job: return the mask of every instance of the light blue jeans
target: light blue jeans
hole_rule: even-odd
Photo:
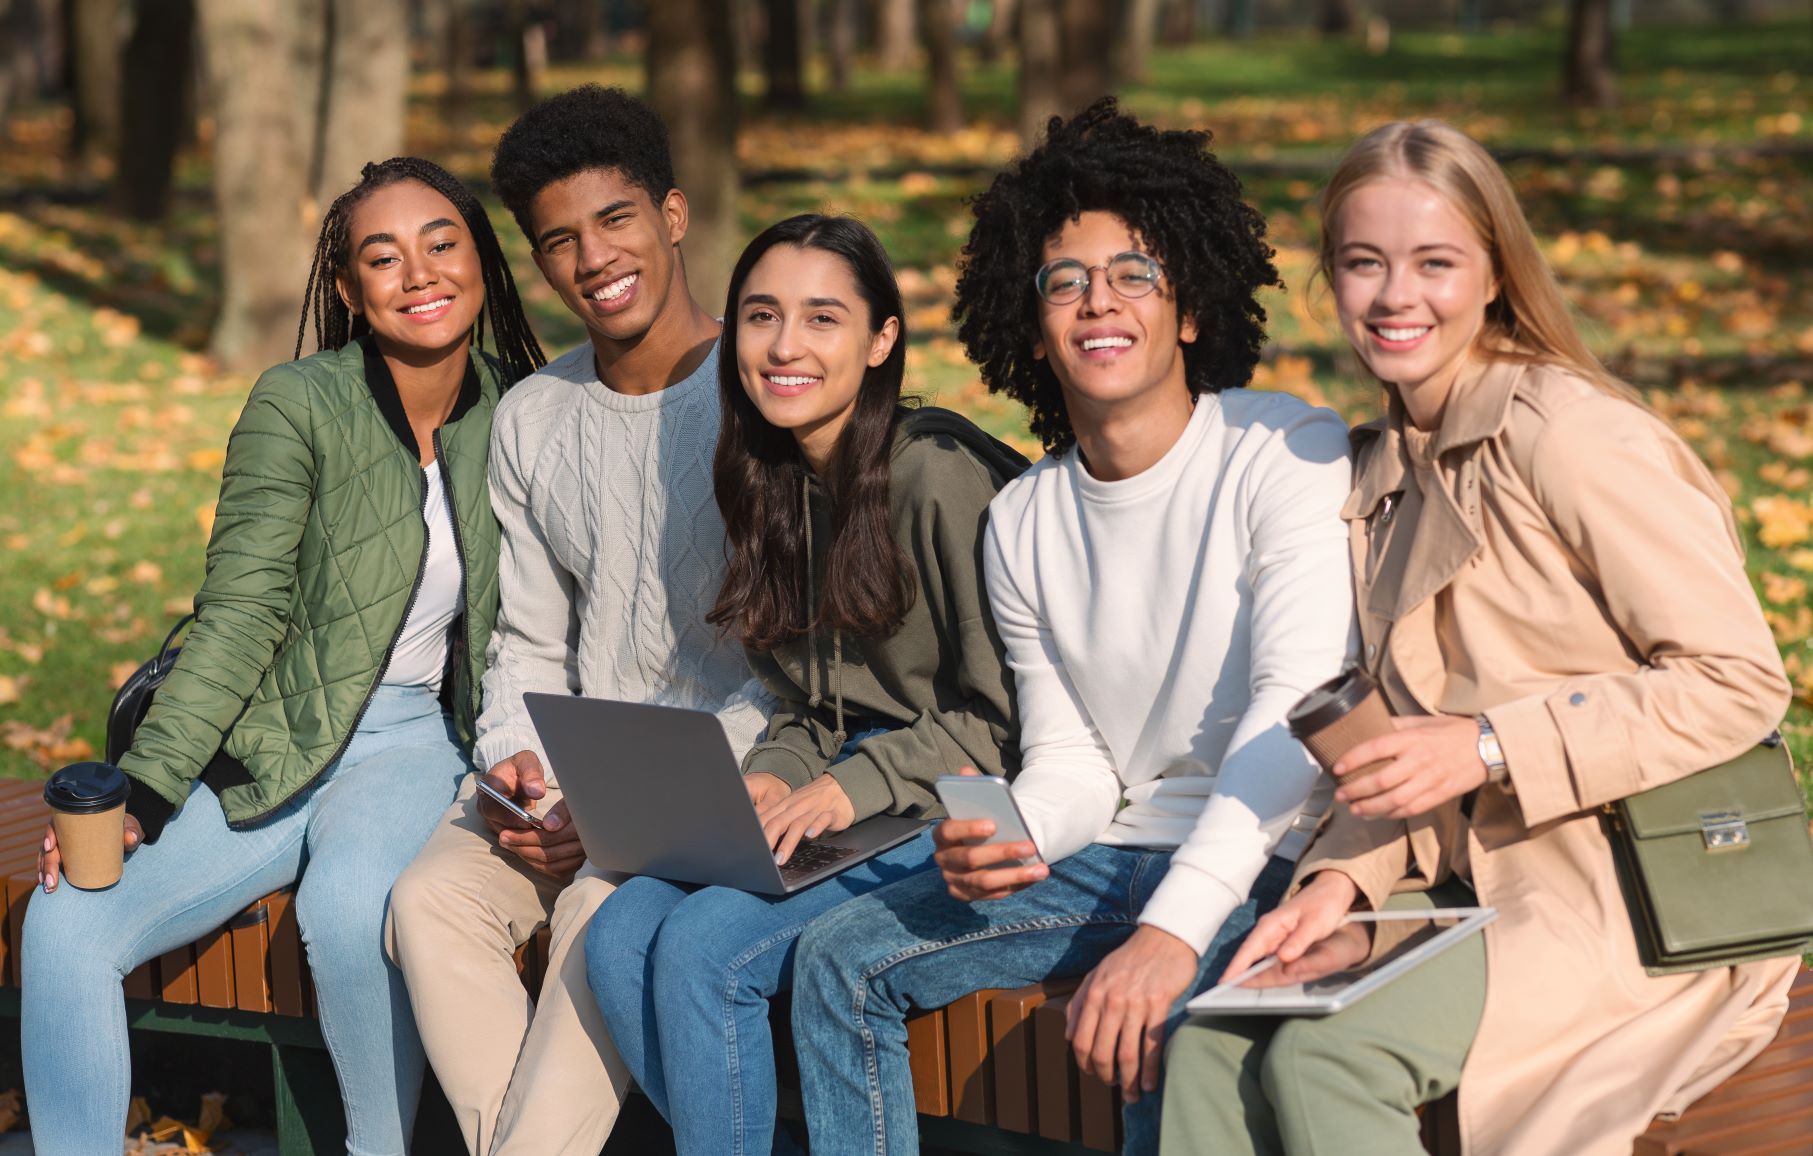
[[[1133,933],[1140,913],[1170,866],[1170,851],[1094,844],[1056,863],[1047,878],[1005,899],[970,904],[950,897],[941,875],[933,872],[907,879],[848,902],[818,919],[800,936],[795,963],[793,1025],[810,1140],[814,1152],[890,1156],[919,1153],[917,1118],[907,1050],[906,1012],[914,1008],[939,1008],[977,989],[1020,987],[1046,979],[1084,975]],[[1260,915],[1275,906],[1288,886],[1294,863],[1275,857],[1264,867],[1247,900],[1226,920],[1201,959],[1197,979],[1176,1002],[1165,1025],[1167,1036],[1182,1023],[1184,1001],[1218,977]],[[1125,1154],[1150,1156],[1158,1151],[1160,1095],[1148,1093],[1124,1109]]]
[[[121,980],[139,964],[196,940],[266,893],[299,880],[294,906],[313,975],[320,1026],[336,1070],[347,1115],[349,1152],[359,1156],[397,1156],[407,1151],[425,1063],[401,975],[385,958],[381,933],[390,886],[428,838],[471,766],[434,694],[425,688],[380,686],[344,754],[311,786],[254,827],[229,829],[214,792],[198,786],[158,840],[130,854],[121,881],[108,890],[82,892],[63,881],[54,892],[35,894],[27,910],[23,939],[22,1047],[33,1142],[38,1156],[86,1156],[120,1150],[128,1107],[131,1070]]]

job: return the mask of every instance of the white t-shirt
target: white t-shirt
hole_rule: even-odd
[[[413,604],[381,681],[391,685],[422,686],[439,691],[448,654],[450,625],[459,612],[462,573],[441,466],[438,459],[423,469],[426,491],[424,518],[428,547],[420,581]]]
[[[1351,485],[1347,429],[1336,415],[1284,394],[1233,389],[1200,397],[1183,435],[1156,464],[1132,478],[1107,483],[1089,475],[1075,450],[1043,460],[1004,488],[991,504],[983,552],[989,600],[1015,677],[1024,764],[1013,792],[1043,857],[1054,862],[1093,843],[1175,849],[1170,869],[1139,917],[1203,951],[1227,916],[1242,903],[1270,855],[1299,856],[1333,789],[1285,725],[1284,714],[1301,696],[1339,671],[1353,646],[1354,618],[1346,529],[1339,515]]]

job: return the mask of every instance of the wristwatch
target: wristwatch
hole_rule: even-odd
[[[1477,749],[1480,758],[1487,768],[1489,782],[1509,789],[1508,769],[1496,731],[1484,713],[1475,716],[1479,734]]]

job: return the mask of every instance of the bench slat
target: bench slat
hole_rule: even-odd
[[[242,1010],[269,1013],[272,1007],[268,970],[269,905],[266,899],[256,902],[227,924],[233,947],[234,1006]]]
[[[998,991],[991,989],[971,993],[948,1005],[944,1012],[949,1056],[952,1116],[967,1122],[985,1125],[992,1123],[995,1116],[995,1094],[988,1023],[987,1003]]]
[[[1076,1071],[1069,1059],[1069,1044],[1065,1036],[1065,1005],[1068,997],[1049,997],[1032,1011],[1038,1134],[1046,1139],[1075,1141],[1080,1131],[1076,1093]]]
[[[1033,1012],[1047,997],[1046,985],[1034,985],[1024,988],[998,991],[988,1004],[995,1091],[995,1123],[999,1128],[1022,1134],[1032,1134],[1037,1114],[1035,1085],[1033,1079],[1033,1026],[1030,1018]]]
[[[198,999],[198,994],[194,963],[193,945],[186,944],[161,956],[155,963],[161,980],[159,997],[165,1002],[192,1006]]]
[[[912,1076],[917,1111],[923,1115],[941,1117],[950,1115],[948,1087],[946,1081],[948,1066],[944,1018],[941,1009],[915,1011],[906,1019],[910,1071]]]
[[[304,946],[301,939],[295,911],[293,890],[286,889],[269,896],[268,955],[272,1010],[281,1015],[298,1017],[307,1013],[303,991],[304,974],[307,970]]]
[[[205,1007],[225,1009],[234,1007],[234,971],[232,938],[224,928],[216,929],[195,942],[195,966],[199,1003]]]

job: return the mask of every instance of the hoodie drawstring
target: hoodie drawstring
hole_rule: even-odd
[[[817,685],[818,656],[816,627],[817,605],[813,543],[813,521],[810,503],[810,475],[802,474],[802,506],[804,518],[807,571],[808,650],[805,661],[809,707],[819,709],[823,701]],[[841,627],[833,627],[833,659],[831,675],[835,722],[833,755],[840,751],[847,740],[844,711],[841,645]]]

